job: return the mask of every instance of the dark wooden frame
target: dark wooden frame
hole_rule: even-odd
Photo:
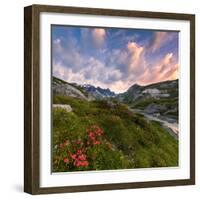
[[[136,188],[158,187],[165,186],[188,185],[195,184],[195,16],[191,14],[184,14],[138,11],[131,11],[89,8],[67,7],[59,6],[37,5],[34,5],[25,7],[24,12],[24,191],[31,194],[61,193],[66,192],[74,192],[93,191],[104,190]],[[39,129],[40,125],[39,115],[40,111],[39,98],[40,85],[39,80],[40,67],[39,63],[40,59],[39,46],[40,39],[39,35],[40,15],[41,12],[66,13],[89,14],[94,15],[117,16],[151,18],[186,20],[190,22],[190,178],[181,180],[158,181],[142,182],[124,183],[106,184],[96,185],[74,186],[43,188],[40,187],[39,178],[40,178],[39,161],[40,156],[39,151]]]

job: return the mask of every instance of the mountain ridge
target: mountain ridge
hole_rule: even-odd
[[[111,95],[109,96],[115,96],[122,95],[133,89],[136,90],[134,89],[144,88],[148,88],[155,87],[160,85],[167,84],[175,82],[178,82],[178,79],[173,80],[169,80],[153,83],[145,85],[141,85],[137,83],[136,83],[132,85],[124,92],[120,93],[116,93],[113,91],[112,91],[108,88],[104,89],[106,88],[102,88],[99,86],[94,86],[90,84],[84,84],[70,83],[57,77],[53,76],[53,84],[55,80],[55,82],[59,82],[63,84],[68,84],[74,87],[78,87],[78,89],[82,88],[87,90],[89,91],[91,91],[89,90],[94,91],[95,89],[109,92]]]
[[[116,94],[108,88],[106,89],[104,89],[98,86],[96,87],[92,85],[88,84],[78,85],[80,84],[74,83],[70,83],[63,80],[54,76],[52,82],[53,88],[53,92],[57,94],[59,94],[59,93],[63,95],[75,97],[87,100],[103,99],[108,98],[112,98],[116,96]]]
[[[168,116],[172,118],[178,119],[178,79],[169,81],[165,81],[148,85],[142,86],[136,83],[129,87],[127,91],[123,93],[116,94],[109,89],[105,89],[88,84],[81,85],[74,83],[69,83],[53,76],[53,86],[52,86],[54,94],[59,95],[69,96],[81,99],[88,101],[98,100],[117,101],[124,104],[128,105],[131,109],[142,109],[145,113],[152,114]]]

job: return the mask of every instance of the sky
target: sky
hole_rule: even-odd
[[[178,78],[178,32],[134,29],[111,28],[79,27],[52,25],[52,75],[71,83],[84,84],[90,84],[104,88],[108,88],[116,93],[121,93],[125,91],[134,84],[144,85],[169,80],[173,80]]]

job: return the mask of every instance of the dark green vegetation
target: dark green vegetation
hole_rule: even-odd
[[[147,121],[142,115],[131,112],[126,105],[115,101],[99,100],[89,101],[68,96],[58,95],[53,95],[53,104],[66,104],[72,106],[72,112],[68,112],[60,108],[53,109],[53,171],[56,172],[86,170],[101,170],[116,169],[137,168],[178,166],[178,141],[173,138],[159,123]],[[102,135],[95,138],[99,143],[95,145],[88,134],[88,129],[95,125],[105,132]],[[83,156],[84,164],[81,166],[76,165],[71,161],[70,152],[75,153],[79,149],[84,151]],[[144,100],[135,105],[139,107],[143,107],[149,103]],[[161,102],[169,105],[169,106],[175,102],[166,101]]]

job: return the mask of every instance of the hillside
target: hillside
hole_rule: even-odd
[[[134,85],[124,93],[116,96],[112,91],[89,85],[79,85],[75,83],[68,83],[53,76],[52,86],[53,94],[53,172],[87,170],[95,170],[118,169],[141,168],[157,167],[178,166],[178,141],[177,135],[173,133],[173,126],[166,126],[164,121],[155,118],[155,114],[159,114],[162,116],[170,116],[168,112],[175,112],[174,116],[177,116],[178,108],[178,81],[171,81],[144,86]]]
[[[153,84],[145,86],[141,86],[136,84],[130,87],[125,93],[119,94],[116,98],[121,102],[128,104],[131,108],[135,109],[139,109],[149,114],[154,114],[158,115],[165,116],[178,120],[178,80],[174,80],[172,81],[167,81]]]
[[[68,83],[58,78],[54,77],[53,76],[52,83],[52,87],[53,95],[58,95],[69,96],[78,98],[87,100],[88,99],[87,94],[83,91],[79,87]]]
[[[159,122],[146,120],[145,116],[133,111],[125,104],[113,99],[108,98],[92,100],[88,100],[89,93],[79,86],[75,84],[70,84],[55,78],[53,81],[53,137],[53,171],[56,172],[70,171],[89,170],[126,169],[135,168],[178,166],[178,140],[173,137]]]
[[[145,86],[141,86],[137,84],[135,84],[129,88],[126,92],[117,95],[113,92],[108,89],[104,89],[99,87],[95,87],[91,85],[87,84],[79,85],[75,83],[68,83],[60,79],[53,77],[52,86],[54,95],[58,95],[69,96],[89,101],[98,100],[107,100],[111,101],[115,99],[115,100],[128,105],[131,109],[137,109],[148,114],[159,116],[166,117],[173,119],[178,123],[178,80],[161,82]]]
[[[77,85],[79,84],[73,83],[69,83],[60,79],[56,77],[53,77],[52,82],[53,93],[56,95],[56,94],[60,94],[66,96],[70,96],[82,99],[84,99],[89,101],[97,99],[106,99],[115,97],[117,95],[113,92],[109,90],[111,89],[105,89],[98,87],[93,86],[89,84]]]

